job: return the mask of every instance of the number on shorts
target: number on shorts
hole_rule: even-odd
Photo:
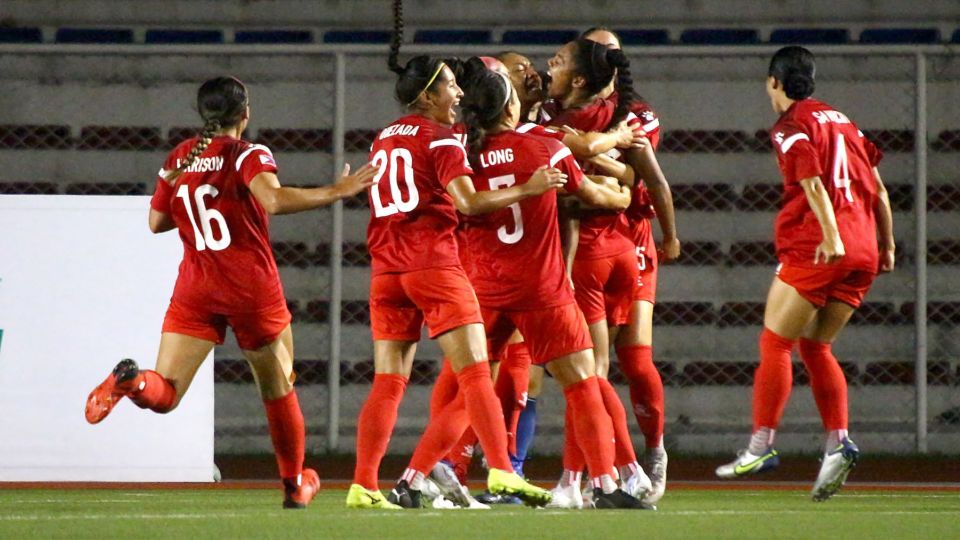
[[[837,134],[836,153],[833,168],[833,178],[834,186],[843,192],[846,200],[849,202],[853,202],[848,166],[848,161],[844,138],[843,134]]]
[[[196,188],[193,198],[196,204],[200,223],[200,227],[198,227],[191,203],[188,185],[181,185],[175,195],[183,200],[187,214],[195,235],[195,247],[198,252],[209,248],[214,251],[220,251],[226,249],[231,244],[231,235],[223,214],[214,209],[208,209],[204,201],[204,196],[208,195],[214,199],[219,193],[217,188],[208,184],[202,184]],[[218,224],[222,236],[218,239],[214,237],[212,225],[214,221]]]
[[[514,203],[508,206],[511,211],[514,223],[512,232],[508,232],[507,226],[504,225],[498,228],[497,233],[498,239],[505,244],[515,244],[521,240],[524,232],[521,211],[519,203]],[[502,176],[490,178],[489,183],[491,190],[497,190],[515,185],[515,176],[511,174]]]
[[[415,209],[419,202],[419,194],[414,181],[414,175],[412,161],[412,155],[408,149],[402,148],[394,148],[388,156],[386,150],[379,150],[373,157],[373,165],[379,169],[374,178],[374,185],[371,191],[371,197],[373,204],[375,217],[386,217],[400,212],[406,213]],[[386,206],[382,203],[379,187],[379,183],[388,168],[391,200]],[[407,190],[408,197],[405,201],[399,185],[398,175],[401,165]]]
[[[645,246],[642,247],[637,245],[636,249],[636,253],[638,261],[638,270],[641,272],[645,271],[647,267],[646,260],[647,260],[645,252]]]

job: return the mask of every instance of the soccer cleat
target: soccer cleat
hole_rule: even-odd
[[[390,492],[387,496],[387,501],[393,504],[406,509],[417,509],[422,508],[422,496],[421,491],[412,489],[406,480],[400,480]]]
[[[645,509],[656,510],[655,506],[641,502],[640,500],[619,489],[607,494],[603,493],[601,489],[598,488],[594,490],[593,500],[596,509]]]
[[[859,450],[855,443],[848,438],[844,438],[838,446],[824,455],[819,472],[812,491],[812,499],[817,502],[825,501],[838,492],[845,482],[850,471],[856,466],[859,456]]]
[[[635,472],[625,479],[621,479],[621,489],[628,494],[637,499],[641,499],[648,495],[653,490],[651,480],[642,468],[638,467]]]
[[[582,509],[584,506],[584,500],[578,485],[571,484],[566,486],[558,485],[551,490],[551,501],[545,506],[548,508],[571,509]]]
[[[495,468],[491,468],[488,473],[487,484],[488,488],[491,493],[504,495],[514,495],[521,499],[527,506],[543,506],[551,500],[551,496],[550,492],[529,483],[512,471],[503,471]]]
[[[480,510],[489,510],[490,506],[480,501],[472,496],[466,486],[461,486],[461,492],[464,497],[468,502],[468,506],[464,507],[467,509]],[[518,503],[520,502],[518,499]]]
[[[737,459],[727,464],[717,467],[715,472],[718,477],[726,479],[737,478],[757,474],[774,469],[779,465],[779,453],[771,447],[768,447],[766,451],[760,455],[755,455],[746,450],[739,451]]]
[[[488,505],[518,505],[523,504],[523,501],[517,497],[512,495],[494,494],[487,490],[486,490],[475,499],[481,504]]]
[[[131,359],[124,359],[117,364],[108,377],[91,392],[87,399],[85,410],[86,420],[91,424],[99,423],[108,415],[119,401],[131,391],[135,389],[136,380],[139,370],[137,363]]]
[[[453,467],[446,463],[441,461],[436,464],[430,472],[429,477],[439,489],[442,496],[459,506],[465,508],[469,508],[471,504],[470,500],[468,499],[469,493],[461,483]],[[463,496],[465,492],[468,496]]]
[[[649,472],[649,478],[651,482],[651,490],[641,500],[648,503],[655,504],[664,496],[666,486],[668,457],[663,448],[652,449],[647,451],[646,460],[646,467]]]
[[[315,496],[319,490],[320,486],[320,480],[316,471],[312,469],[303,469],[297,483],[290,479],[283,479],[284,495],[283,508],[288,509],[302,509],[306,507]]]
[[[358,484],[351,484],[346,500],[346,504],[347,508],[368,509],[402,510],[402,507],[388,501],[379,490],[369,490]]]

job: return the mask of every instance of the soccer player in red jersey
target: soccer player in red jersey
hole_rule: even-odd
[[[770,134],[784,182],[783,204],[775,223],[776,252],[780,263],[767,297],[763,331],[760,337],[760,364],[755,373],[753,396],[753,432],[749,445],[734,461],[715,470],[721,478],[737,478],[769,470],[780,462],[772,443],[792,386],[791,351],[799,340],[800,355],[808,371],[811,388],[827,434],[823,461],[811,495],[816,502],[826,500],[841,488],[851,468],[857,464],[859,450],[848,435],[847,387],[844,375],[830,347],[861,302],[878,273],[893,271],[895,248],[889,198],[877,168],[882,155],[849,118],[826,103],[813,99],[815,66],[813,54],[803,47],[791,46],[777,50],[770,63],[766,87],[774,111],[780,115]]]
[[[138,406],[163,414],[174,410],[189,387],[196,371],[215,345],[223,343],[227,326],[231,327],[251,367],[263,399],[285,493],[283,508],[304,508],[320,487],[316,471],[303,468],[305,441],[304,421],[293,383],[293,341],[289,313],[268,236],[268,214],[293,213],[317,208],[356,194],[372,184],[374,169],[367,165],[351,176],[347,165],[343,177],[333,186],[305,189],[280,186],[277,176],[277,166],[268,147],[240,140],[251,114],[246,87],[234,77],[221,77],[206,81],[198,91],[197,108],[205,123],[202,134],[178,145],[170,154],[159,173],[149,215],[149,227],[155,234],[176,229],[184,243],[184,257],[163,326],[156,370],[141,370],[132,359],[122,360],[88,398],[85,415],[90,424],[102,421],[125,395]]]
[[[455,370],[470,421],[486,453],[489,464],[488,487],[491,492],[513,494],[533,505],[549,502],[549,493],[524,481],[512,471],[507,451],[507,439],[501,408],[493,390],[480,309],[473,289],[461,265],[454,233],[458,224],[457,210],[466,216],[491,212],[561,186],[566,179],[558,170],[543,168],[528,183],[493,192],[476,192],[470,177],[472,170],[462,143],[451,129],[456,120],[455,108],[463,95],[450,68],[441,60],[418,55],[401,67],[398,60],[402,31],[399,0],[394,3],[396,26],[387,65],[398,75],[395,91],[397,99],[411,111],[381,131],[371,147],[371,159],[377,171],[370,193],[371,217],[368,228],[368,247],[373,262],[370,301],[375,370],[374,385],[360,414],[357,429],[357,464],[346,504],[352,508],[400,508],[385,499],[378,488],[377,473],[395,423],[422,327],[425,323]]]

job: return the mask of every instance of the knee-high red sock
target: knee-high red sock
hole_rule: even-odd
[[[176,389],[170,382],[157,372],[152,370],[140,370],[136,380],[136,389],[128,395],[131,401],[141,408],[146,408],[159,413],[169,412],[173,407],[177,397]]]
[[[566,404],[564,428],[563,465],[564,470],[579,474],[581,473],[586,465],[584,454],[581,450],[576,431],[576,423],[574,419],[575,412],[575,408],[568,399]]]
[[[295,478],[302,473],[305,450],[305,429],[304,420],[296,391],[292,389],[286,396],[271,400],[264,400],[264,404],[271,438],[273,444],[281,478]]]
[[[795,342],[778,335],[765,327],[759,339],[760,355],[760,363],[755,372],[753,390],[753,431],[755,432],[761,428],[775,430],[778,426],[790,395],[792,380],[791,352]]]
[[[438,413],[431,418],[413,454],[408,468],[423,474],[427,476],[439,460],[449,453],[469,425],[469,420],[462,393],[459,393],[455,400],[451,402]]]
[[[371,490],[378,489],[378,472],[381,460],[387,449],[397,417],[399,405],[406,387],[407,379],[401,375],[391,374],[376,374],[371,390],[358,418],[356,441],[356,464],[353,482]]]
[[[564,388],[564,394],[571,412],[571,418],[575,428],[576,436],[587,462],[587,467],[592,478],[600,478],[604,475],[612,475],[615,451],[613,440],[614,436],[612,423],[603,405],[603,400],[596,377],[589,378]]]
[[[522,342],[508,345],[504,357],[501,361],[494,387],[501,404],[506,425],[508,440],[508,450],[511,455],[516,455],[516,434],[519,417],[526,403],[531,357],[526,344]]]
[[[611,420],[614,432],[615,452],[614,466],[621,467],[631,465],[637,461],[627,423],[626,411],[616,391],[607,379],[598,378],[598,384],[605,409]]]
[[[457,375],[471,425],[476,433],[490,467],[512,472],[512,466],[507,453],[507,439],[502,410],[495,394],[488,362],[480,362],[461,369]]]
[[[802,339],[799,342],[800,355],[809,374],[811,389],[823,422],[824,428],[828,431],[848,429],[848,410],[847,383],[842,370],[832,352],[831,344]]]
[[[653,362],[652,347],[643,345],[617,347],[617,355],[621,370],[628,379],[630,390],[631,403],[647,448],[656,448],[661,445],[664,431],[664,389],[661,377]]]
[[[436,380],[431,394],[430,409],[430,414],[431,418],[438,414],[451,402],[456,398],[459,388],[456,375],[453,370],[448,359],[443,358],[440,372]]]

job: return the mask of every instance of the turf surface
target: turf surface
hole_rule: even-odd
[[[849,489],[826,503],[812,503],[804,490],[722,490],[675,489],[669,492],[657,511],[565,511],[502,507],[490,511],[432,510],[394,512],[346,510],[343,506],[345,491],[324,490],[306,511],[281,511],[279,490],[214,489],[210,490],[89,490],[0,489],[0,538],[258,538],[302,538],[451,539],[468,538],[533,540],[543,538],[702,538],[709,539],[775,538],[856,539],[877,538],[942,540],[960,537],[960,491],[885,491]]]

